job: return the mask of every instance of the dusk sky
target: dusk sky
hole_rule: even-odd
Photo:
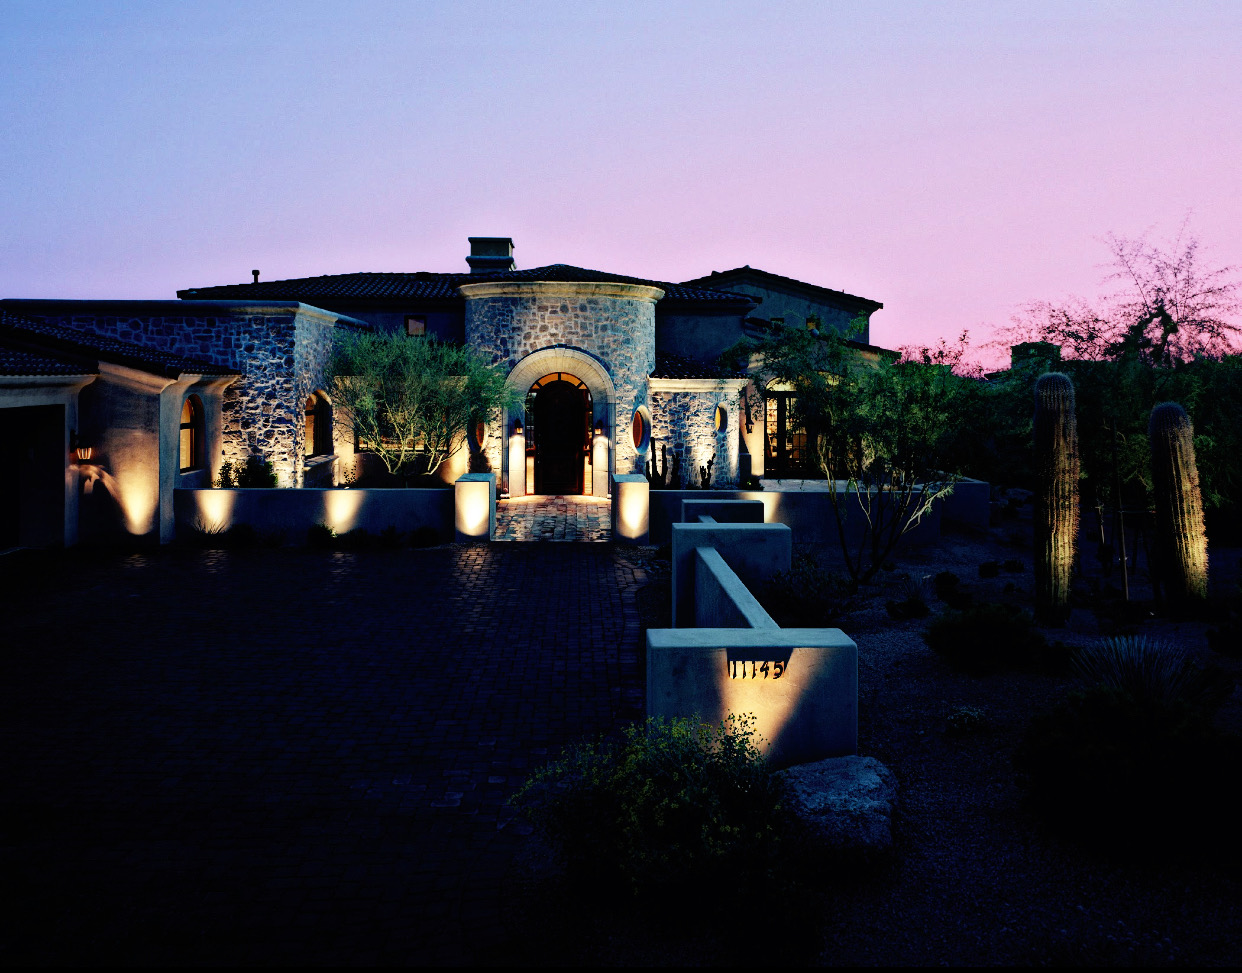
[[[884,302],[872,322],[871,341],[889,347],[953,337],[968,328],[977,343],[1029,301],[1100,294],[1107,234],[1172,239],[1188,218],[1210,265],[1242,264],[1242,2],[902,3],[576,2],[19,2],[0,0],[0,298],[174,298],[176,289],[246,281],[257,267],[265,280],[357,271],[466,271],[467,235],[513,236],[519,268],[558,262],[674,282],[745,264]]]

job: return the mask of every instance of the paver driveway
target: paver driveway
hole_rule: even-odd
[[[503,958],[506,867],[524,835],[504,802],[527,772],[572,739],[641,717],[643,703],[634,594],[644,572],[610,545],[493,544],[334,554],[300,549],[217,552],[176,550],[132,555],[18,553],[0,558],[4,586],[0,692],[4,828],[0,856],[7,893],[0,949],[8,962],[341,964],[456,963]]]

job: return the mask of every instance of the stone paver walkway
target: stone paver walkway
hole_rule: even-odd
[[[505,923],[512,859],[528,831],[505,802],[530,772],[570,742],[642,717],[644,699],[634,594],[646,575],[611,545],[490,544],[387,552],[328,553],[294,549],[223,552],[165,551],[136,555],[18,553],[0,559],[0,740],[0,869],[7,895],[0,925],[0,950],[9,965],[351,965],[504,963],[516,935]]]
[[[611,540],[611,503],[608,499],[589,496],[546,495],[525,497],[502,500],[497,503],[496,541],[575,541],[602,542]]]

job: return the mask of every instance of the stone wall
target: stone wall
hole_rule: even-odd
[[[253,452],[262,453],[274,466],[281,486],[301,486],[304,460],[305,403],[311,392],[327,388],[325,371],[337,321],[355,324],[352,319],[295,302],[248,303],[242,302],[175,301],[85,302],[52,302],[31,311],[53,323],[216,364],[238,371],[242,377],[224,390],[222,460],[242,461]]]
[[[667,447],[670,469],[674,455],[679,457],[683,486],[698,488],[700,484],[700,467],[714,460],[709,487],[728,488],[737,485],[739,442],[737,427],[739,417],[737,381],[715,382],[711,380],[652,380],[651,384],[652,442],[651,456],[658,459],[661,447]],[[717,429],[716,412],[718,406],[724,408],[725,420],[723,428]],[[681,387],[692,384],[699,387],[694,389]]]
[[[510,371],[531,354],[553,348],[566,348],[582,352],[598,362],[611,380],[612,390],[603,388],[588,374],[577,375],[590,387],[597,415],[606,414],[613,434],[615,472],[638,471],[640,461],[629,434],[617,434],[617,426],[626,431],[634,410],[649,403],[648,378],[654,366],[654,305],[664,292],[654,287],[616,283],[491,282],[462,285],[461,290],[466,299],[465,330],[467,342]],[[493,469],[501,469],[501,440],[489,438],[487,449]]]

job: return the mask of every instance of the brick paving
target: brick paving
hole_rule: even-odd
[[[611,540],[611,503],[608,499],[589,496],[546,495],[522,497],[498,501],[497,509],[496,541],[572,541],[605,542]]]
[[[505,923],[513,857],[529,831],[504,802],[529,772],[568,742],[641,717],[644,704],[634,593],[645,581],[643,570],[610,544],[492,544],[398,551],[318,552],[302,549],[115,554],[22,552],[0,558],[4,648],[0,655],[0,731],[3,735],[0,860],[7,890],[0,947],[8,964],[343,965],[503,962],[515,934]]]

